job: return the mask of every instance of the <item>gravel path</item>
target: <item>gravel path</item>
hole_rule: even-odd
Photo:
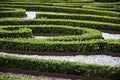
[[[102,36],[106,39],[120,39],[120,34],[114,34],[106,33],[102,32]]]
[[[52,38],[54,37],[46,36],[34,36],[34,38]]]
[[[38,59],[53,60],[65,61],[74,62],[80,62],[92,64],[106,65],[115,66],[120,66],[120,57],[115,57],[104,55],[83,55],[69,56],[47,56],[33,55],[27,55],[13,54],[8,54],[10,55],[14,56],[12,55],[22,57],[34,58]],[[9,53],[1,52],[0,53],[0,54],[7,55],[9,55],[7,54]]]
[[[39,11],[39,12],[35,12],[35,11],[26,11],[26,15],[28,16],[26,17],[27,19],[35,19],[36,18],[36,13],[47,13],[47,14],[66,14],[66,13],[57,13],[57,12],[41,12]],[[67,14],[68,14],[68,13]]]

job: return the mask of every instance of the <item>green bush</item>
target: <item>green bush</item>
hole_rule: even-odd
[[[119,0],[93,0],[96,2],[119,2]]]
[[[84,41],[73,41],[69,42],[65,41],[50,41],[46,39],[36,39],[32,38],[26,39],[22,38],[14,39],[9,39],[9,41],[7,37],[6,39],[0,39],[0,50],[8,50],[23,51],[27,51],[42,52],[77,52],[81,53],[92,52],[97,52],[108,53],[110,52],[115,53],[119,53],[120,51],[119,46],[120,48],[119,40],[92,40],[88,41],[90,40]],[[117,47],[119,48],[116,48]]]
[[[106,22],[115,23],[119,24],[120,23],[120,19],[119,18],[111,17],[101,16],[95,15],[91,15],[79,14],[81,15],[75,14],[53,14],[41,13],[37,13],[36,18],[43,18],[56,19],[66,19],[79,20],[84,20],[93,21]]]
[[[1,75],[0,73],[0,80],[35,80],[31,78],[27,79],[29,78],[23,78],[19,77],[9,76],[5,74],[3,75],[4,74]]]
[[[26,15],[25,13],[27,11],[23,9],[12,8],[0,8],[0,17],[22,17]]]
[[[19,37],[24,38],[33,37],[32,32],[30,29],[24,28],[19,28],[15,27],[13,28],[0,28],[0,38],[21,38]]]
[[[74,2],[79,3],[90,3],[91,2],[92,4],[93,0],[73,0],[75,1],[71,0],[33,0],[35,1],[31,0],[2,0],[2,2],[31,2],[35,3],[33,2],[37,3],[35,2],[43,3],[47,3],[45,2],[51,3],[52,2],[57,3],[61,3],[61,2],[65,3],[69,2],[72,3],[76,3]]]
[[[61,36],[49,39],[49,40],[60,41],[75,41],[84,40],[97,39],[101,39],[102,37],[102,36],[101,32],[93,29],[89,29],[76,27],[68,26],[52,25],[31,25],[27,26],[1,26],[0,31],[1,29],[0,35],[1,33],[0,38],[6,38],[4,37],[13,38],[18,38],[20,37],[25,38],[32,37],[32,31],[34,35],[38,34],[36,35],[45,34],[50,34],[67,35],[65,36]],[[26,29],[26,28],[30,28],[31,29]],[[95,32],[96,34],[93,33]]]
[[[107,16],[116,17],[120,17],[120,13],[118,12],[107,11],[101,10],[94,10],[90,9],[78,8],[73,8],[65,7],[55,6],[51,6],[39,5],[41,6],[37,5],[17,5],[5,4],[1,4],[0,6],[3,7],[11,7],[15,8],[13,7],[17,8],[15,7],[19,8],[23,8],[27,10],[41,11],[49,11],[58,12],[71,13],[87,14],[100,15]]]
[[[109,23],[101,22],[91,21],[87,21],[81,20],[83,21],[77,20],[72,20],[58,19],[41,19],[29,20],[14,18],[4,18],[0,19],[0,25],[35,25],[33,24],[38,25],[44,25],[42,24],[50,25],[63,25],[72,26],[76,27],[74,26],[80,27],[89,28],[106,30],[116,31],[120,31],[120,25],[118,24]]]
[[[56,73],[67,74],[76,75],[90,77],[99,77],[112,80],[119,80],[120,76],[120,67],[103,66],[102,65],[88,64],[77,62],[68,62],[64,61],[48,60],[38,59],[28,58],[24,58],[18,57],[7,55],[0,55],[0,64],[1,68],[11,68],[23,70],[29,70],[39,72],[43,72]]]

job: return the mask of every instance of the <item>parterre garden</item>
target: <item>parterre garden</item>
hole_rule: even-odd
[[[120,4],[119,0],[94,0],[96,1],[90,0],[32,0],[2,0],[4,1],[0,1],[0,52],[4,51],[7,52],[12,52],[22,54],[30,54],[35,55],[33,54],[44,55],[65,55],[88,54],[94,53],[98,54],[102,53],[108,55],[106,54],[111,54],[116,56],[120,55],[120,39],[117,40],[113,39],[104,39],[101,32],[102,30],[109,31],[120,32]],[[25,58],[8,55],[6,55],[0,54],[0,68],[27,70],[39,72],[41,72],[58,73],[63,74],[83,76],[90,77],[98,77],[113,80],[119,80],[120,78],[120,66],[117,67],[100,65],[95,64],[91,64],[76,62],[59,61],[53,60],[34,59],[30,58]],[[35,19],[28,19],[22,18],[26,16],[26,11],[38,11],[49,12],[47,13],[37,13]],[[56,35],[58,36],[52,38],[38,39],[34,38],[34,35]],[[8,80],[13,80],[13,77],[7,77],[4,75],[0,75],[0,80],[5,80],[8,78]],[[20,79],[14,78],[14,80],[28,80],[26,79]],[[47,14],[50,12],[56,12],[56,14]],[[60,13],[62,14],[57,14]]]

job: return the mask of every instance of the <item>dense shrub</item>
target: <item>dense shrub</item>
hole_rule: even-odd
[[[86,21],[82,20],[83,21],[77,20],[72,20],[58,19],[42,19],[28,20],[23,19],[11,18],[3,18],[5,19],[0,19],[0,25],[35,25],[33,24],[40,25],[44,25],[42,24],[51,25],[63,25],[72,26],[76,27],[74,26],[88,28],[98,29],[107,30],[116,31],[120,31],[120,25],[118,24],[107,23],[101,22],[90,21]]]
[[[43,3],[47,3],[45,2],[52,3],[50,2],[58,3],[56,2],[61,3],[62,2],[67,3],[68,2],[73,3],[77,2],[75,3],[90,3],[91,2],[92,4],[93,0],[33,0],[35,1],[31,0],[2,0],[2,2],[11,2],[9,1],[14,2],[31,2],[35,3],[33,2],[37,3],[35,2]]]
[[[30,70],[38,72],[47,72],[54,73],[69,74],[82,76],[91,77],[98,77],[114,80],[119,80],[120,76],[120,67],[103,66],[102,65],[88,64],[76,62],[69,62],[63,61],[47,60],[40,59],[24,58],[18,57],[7,55],[0,55],[0,66],[3,68],[11,68],[23,70]]]
[[[0,38],[20,38],[20,37],[24,38],[33,37],[32,32],[30,29],[24,28],[17,28],[13,27],[15,28],[8,28],[10,29],[6,28],[0,28]]]
[[[9,50],[24,51],[28,51],[43,52],[78,52],[82,53],[87,52],[101,52],[105,53],[103,52],[107,53],[105,52],[109,53],[110,52],[115,53],[119,53],[120,51],[119,46],[120,48],[120,41],[118,40],[92,40],[88,41],[90,40],[86,41],[73,41],[69,42],[63,41],[50,41],[46,39],[38,39],[30,38],[28,39],[21,38],[17,39],[0,39],[0,50]],[[119,48],[116,48],[117,47]]]
[[[44,18],[57,19],[66,19],[79,20],[84,20],[93,21],[106,22],[115,23],[119,24],[120,23],[120,19],[119,18],[111,17],[101,16],[95,15],[91,15],[79,14],[81,15],[75,14],[53,14],[41,13],[37,13],[36,18]]]
[[[0,80],[35,80],[31,78],[27,79],[29,78],[26,78],[18,77],[6,75],[7,74],[2,75],[4,74],[0,74]]]
[[[45,34],[50,34],[67,35],[65,36],[59,36],[48,40],[61,41],[77,41],[82,40],[97,39],[101,39],[102,37],[102,36],[101,32],[93,29],[89,29],[76,27],[68,26],[52,25],[30,25],[28,26],[5,26],[0,28],[1,32],[0,31],[0,35],[1,33],[0,38],[6,37],[13,38],[18,38],[20,37],[25,38],[32,37],[32,31],[34,35],[35,34],[38,34],[36,35]],[[26,27],[29,28],[31,29],[26,29]],[[95,32],[96,34],[93,33]]]
[[[96,2],[119,2],[119,0],[93,0]]]
[[[48,6],[42,5],[44,6],[40,5],[41,6],[37,5],[15,5],[5,4],[1,4],[0,6],[3,7],[13,7],[17,8],[15,7],[19,8],[23,8],[27,10],[32,10],[36,11],[34,10],[39,11],[49,11],[58,12],[71,13],[87,14],[99,15],[108,16],[116,17],[120,17],[120,13],[116,12],[109,11],[99,10],[86,9],[82,8],[71,8],[67,7],[53,6]]]
[[[11,8],[0,8],[0,17],[21,17],[26,16],[25,12],[27,11],[23,9]]]

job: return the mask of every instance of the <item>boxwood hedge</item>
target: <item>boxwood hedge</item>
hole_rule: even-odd
[[[0,80],[35,80],[31,78],[27,79],[29,78],[26,78],[18,77],[12,76],[5,74],[0,74]]]
[[[106,22],[115,23],[119,24],[120,23],[120,19],[118,18],[113,17],[101,16],[95,15],[91,15],[79,14],[81,15],[77,14],[55,14],[41,13],[37,13],[36,16],[36,18],[44,18],[57,19],[66,19],[79,20],[84,20],[93,21]]]
[[[24,9],[11,8],[0,8],[0,17],[22,17],[26,16],[25,12],[26,14],[26,10]]]
[[[120,25],[118,24],[109,23],[101,22],[91,21],[77,20],[73,20],[59,19],[40,19],[30,20],[15,18],[1,18],[0,21],[0,25],[35,25],[33,24],[40,25],[44,25],[42,24],[51,25],[63,25],[72,26],[76,27],[74,26],[88,28],[98,29],[107,30],[116,31],[120,31]]]
[[[39,59],[27,58],[23,58],[15,56],[5,55],[1,55],[0,53],[0,64],[1,68],[10,68],[24,70],[29,70],[39,72],[43,72],[56,73],[67,74],[76,75],[90,77],[99,77],[108,79],[113,80],[119,80],[120,78],[120,67],[103,66],[102,65],[88,64],[77,62],[68,62],[64,61],[48,60]]]
[[[1,26],[0,29],[1,32],[0,33],[1,34],[0,37],[1,38],[18,38],[20,37],[25,38],[32,37],[32,33],[36,35],[37,33],[37,35],[44,34],[50,34],[67,35],[65,36],[61,36],[57,37],[57,36],[50,39],[48,40],[61,41],[76,41],[83,40],[98,39],[102,39],[102,35],[101,32],[93,29],[89,29],[76,27],[69,26],[55,25],[35,25],[23,26],[17,25],[19,26]],[[25,28],[30,28],[28,29]],[[96,34],[93,33],[95,32]]]
[[[120,13],[118,12],[109,11],[99,10],[86,9],[82,8],[71,8],[67,7],[53,6],[38,5],[18,5],[4,4],[0,4],[1,7],[10,7],[17,8],[15,7],[19,8],[23,8],[27,10],[42,11],[49,11],[58,12],[71,13],[86,14],[101,15],[105,16],[120,17]]]

